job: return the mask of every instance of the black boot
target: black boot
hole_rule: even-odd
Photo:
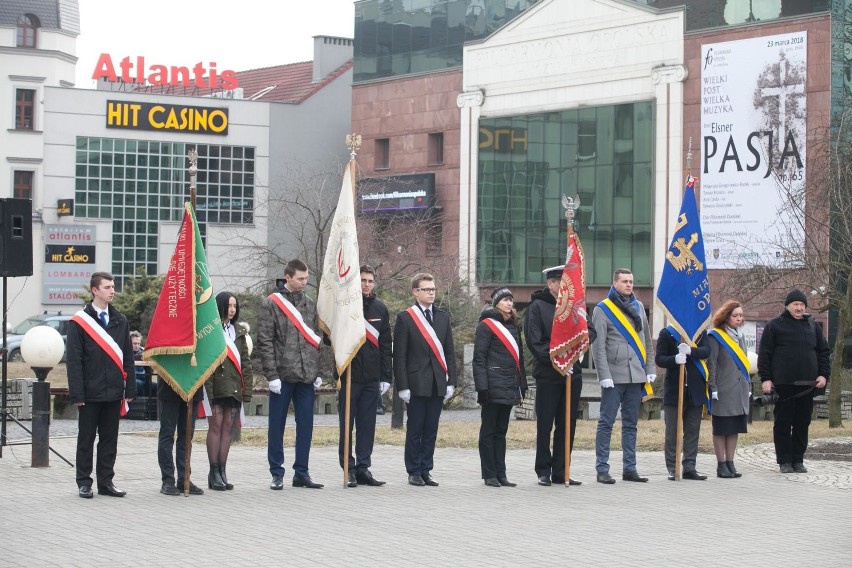
[[[734,478],[738,478],[742,477],[742,474],[737,471],[734,465],[734,461],[728,461],[726,462],[725,462],[728,468],[728,469]]]
[[[226,470],[225,472],[226,464],[224,463],[219,464],[219,470],[221,477],[223,483],[224,483],[226,490],[234,490],[234,485],[229,483],[226,476]]]
[[[728,462],[718,462],[717,473],[717,477],[722,478],[732,478],[735,476],[731,472],[728,467]]]
[[[219,464],[210,464],[210,472],[208,476],[208,488],[214,490],[218,491],[222,491],[226,490],[226,486],[222,479],[219,467]]]

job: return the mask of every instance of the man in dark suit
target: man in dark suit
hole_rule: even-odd
[[[78,408],[78,434],[76,458],[76,477],[79,497],[92,498],[92,474],[95,437],[99,437],[96,473],[98,494],[122,498],[126,493],[113,484],[121,408],[125,399],[128,403],[135,397],[136,385],[134,374],[134,361],[128,320],[111,305],[115,294],[114,276],[104,272],[95,272],[89,281],[93,300],[72,317],[67,336],[67,372],[70,400]]]
[[[438,482],[431,476],[436,438],[443,402],[452,397],[456,383],[456,374],[453,338],[448,312],[433,307],[436,295],[435,279],[431,274],[418,273],[411,280],[412,292],[416,301],[414,305],[397,315],[394,332],[393,357],[394,373],[400,398],[408,404],[408,418],[405,449],[405,461],[409,484],[416,486],[437,486]]]

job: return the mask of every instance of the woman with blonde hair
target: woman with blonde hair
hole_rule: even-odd
[[[739,433],[747,433],[749,404],[751,388],[746,342],[742,330],[744,319],[742,306],[738,301],[728,300],[715,313],[712,320],[713,329],[709,332],[710,355],[707,361],[709,375],[708,382],[712,400],[712,423],[714,450],[718,461],[717,478],[731,478],[742,477],[733,464]]]

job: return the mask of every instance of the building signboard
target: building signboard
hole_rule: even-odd
[[[42,302],[47,305],[80,305],[82,301],[80,296],[87,288],[92,274],[95,270],[95,255],[96,227],[92,225],[48,224],[44,227],[45,243],[44,272]]]
[[[807,78],[807,32],[793,33],[703,45],[701,65],[701,111],[702,163],[700,179],[701,217],[707,266],[712,269],[748,268],[757,265],[789,268],[799,255],[786,252],[800,248],[803,242],[802,226],[795,221],[788,205],[790,195],[803,195],[806,174]]]

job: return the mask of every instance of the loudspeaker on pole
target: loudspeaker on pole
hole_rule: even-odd
[[[3,198],[0,202],[0,277],[10,277],[31,276],[33,272],[32,225],[32,203],[31,199]]]

